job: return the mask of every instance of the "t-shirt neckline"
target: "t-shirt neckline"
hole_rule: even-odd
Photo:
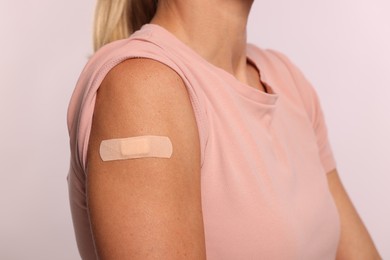
[[[241,94],[248,98],[272,107],[275,105],[279,95],[269,83],[265,74],[264,75],[265,68],[265,64],[259,61],[254,57],[251,56],[255,54],[252,50],[252,44],[247,44],[247,60],[254,65],[259,73],[260,80],[267,88],[267,92],[262,91],[246,84],[238,80],[235,76],[221,68],[209,62],[194,50],[179,39],[172,33],[160,25],[148,23],[143,25],[139,31],[140,32],[144,32],[151,31],[153,35],[157,35],[164,39],[164,44],[176,49],[178,47],[183,50],[193,58],[200,62],[225,79],[232,83],[231,85]]]

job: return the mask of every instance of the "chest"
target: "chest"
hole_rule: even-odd
[[[205,161],[202,168],[202,200],[207,248],[211,259],[260,259],[299,259],[333,259],[337,247],[338,227],[337,212],[327,187],[326,179],[320,160],[314,131],[305,111],[298,100],[288,99],[282,95],[274,105],[257,102],[245,96],[236,97],[228,91],[209,97],[208,114],[209,135],[205,152]],[[322,239],[313,240],[319,233]]]

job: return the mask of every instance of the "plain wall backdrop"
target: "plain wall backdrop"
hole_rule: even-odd
[[[58,260],[79,259],[74,236],[69,207],[66,178],[69,160],[69,153],[66,123],[66,112],[68,101],[81,71],[92,51],[91,32],[95,0],[76,1],[28,0],[22,1],[0,0],[0,111],[1,125],[0,166],[0,259],[8,260],[21,259]],[[384,259],[390,259],[390,117],[390,2],[386,0],[333,0],[323,1],[301,0],[289,1],[278,0],[266,1],[256,0],[252,10],[248,30],[248,40],[262,47],[275,49],[283,52],[301,69],[318,91],[325,114],[329,132],[340,174],[347,189]]]

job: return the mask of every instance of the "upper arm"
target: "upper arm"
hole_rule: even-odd
[[[197,126],[189,97],[183,82],[176,73],[164,65],[152,60],[142,59],[126,60],[111,70],[100,86],[97,96],[88,150],[87,177],[87,188],[88,204],[93,233],[98,254],[101,259],[201,259],[205,257],[203,225],[200,192],[200,147]],[[100,159],[99,147],[102,140],[135,136],[154,135],[168,136],[172,143],[173,149],[172,158],[144,158],[105,162]]]

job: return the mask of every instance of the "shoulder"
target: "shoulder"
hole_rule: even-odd
[[[263,71],[268,82],[269,83],[277,87],[281,95],[289,99],[300,106],[303,105],[309,117],[313,120],[318,109],[319,103],[317,92],[315,88],[305,74],[288,55],[278,50],[261,48],[252,44],[247,48],[253,53],[252,55],[257,58],[258,62],[262,65]]]
[[[98,92],[103,92],[103,87],[108,96],[102,95],[105,99],[109,97],[115,97],[115,102],[125,101],[125,97],[134,96],[137,94],[144,99],[152,99],[159,100],[161,105],[161,100],[188,100],[187,92],[183,86],[184,84],[179,74],[180,70],[176,67],[175,63],[165,55],[155,46],[149,42],[130,38],[111,43],[98,50],[95,54],[91,56],[80,75],[69,102],[67,113],[67,124],[72,146],[79,155],[81,164],[84,168],[86,160],[86,155],[88,142],[95,105]],[[181,95],[182,99],[174,98],[175,95]],[[152,104],[152,100],[148,103]]]
[[[299,69],[295,64],[287,55],[280,51],[275,49],[267,48],[260,47],[254,44],[248,44],[247,51],[248,51],[248,55],[257,60],[263,69],[270,71],[267,73],[278,74],[285,74],[285,73],[289,74],[293,74]],[[294,77],[296,75],[290,75]]]
[[[130,38],[117,41],[108,44],[104,46],[95,53],[90,59],[84,69],[82,76],[85,74],[85,76],[90,77],[96,75],[101,75],[105,76],[111,69],[124,61],[134,58],[143,58],[156,60],[167,65],[174,68],[173,63],[164,50],[152,42],[150,42],[145,39],[140,39],[136,37],[130,37]]]
[[[262,80],[266,81],[268,84],[278,86],[281,88],[280,91],[285,92],[285,91],[289,92],[294,91],[295,88],[299,88],[301,83],[300,81],[301,79],[299,74],[302,74],[296,65],[283,53],[279,51],[274,49],[266,48],[259,47],[253,44],[248,44],[247,51],[248,56],[255,61],[261,71]]]
[[[175,146],[189,148],[184,142],[193,147],[192,151],[197,157],[200,152],[198,134],[195,116],[185,85],[179,76],[167,66],[156,61],[147,59],[129,59],[119,64],[110,70],[97,91],[93,114],[93,120],[91,126],[91,137],[88,151],[96,151],[98,143],[102,140],[144,135],[156,135],[169,136]]]
[[[254,44],[248,43],[247,48],[248,55],[255,59],[258,59],[260,63],[265,64],[269,65],[267,66],[283,67],[287,68],[289,70],[299,70],[293,61],[284,53],[278,50],[270,48],[264,48]]]
[[[79,121],[78,117],[78,113],[84,109],[89,104],[93,105],[96,94],[104,79],[111,74],[111,80],[113,75],[120,73],[124,71],[134,70],[131,76],[142,73],[149,73],[154,70],[170,68],[180,74],[180,71],[174,62],[170,58],[165,55],[163,50],[151,42],[136,37],[120,40],[107,44],[101,48],[91,56],[81,72],[69,103],[68,112],[68,128],[72,129],[75,120]],[[159,66],[150,64],[156,64],[152,60],[160,62]],[[133,58],[145,58],[145,60],[136,60]],[[137,65],[142,65],[140,70]],[[111,72],[116,66],[115,72]],[[165,67],[160,64],[165,64]],[[132,61],[126,62],[128,60]]]
[[[179,75],[169,67],[158,61],[146,58],[131,58],[124,61],[113,67],[107,74],[103,80],[99,88],[99,91],[104,91],[110,96],[114,96],[119,99],[123,99],[128,95],[137,95],[137,94],[151,98],[153,96],[157,96],[161,99],[172,97],[172,95],[186,94],[184,83]]]
[[[128,128],[134,128],[132,123],[137,122],[144,126],[148,120],[148,127],[167,124],[171,123],[179,118],[190,117],[192,113],[191,104],[184,83],[179,75],[170,68],[159,62],[151,59],[138,58],[125,60],[110,70],[102,82],[97,92],[94,118],[96,114],[103,115],[101,122],[103,127],[107,127],[110,123],[117,124],[110,131],[123,126],[129,123]]]

